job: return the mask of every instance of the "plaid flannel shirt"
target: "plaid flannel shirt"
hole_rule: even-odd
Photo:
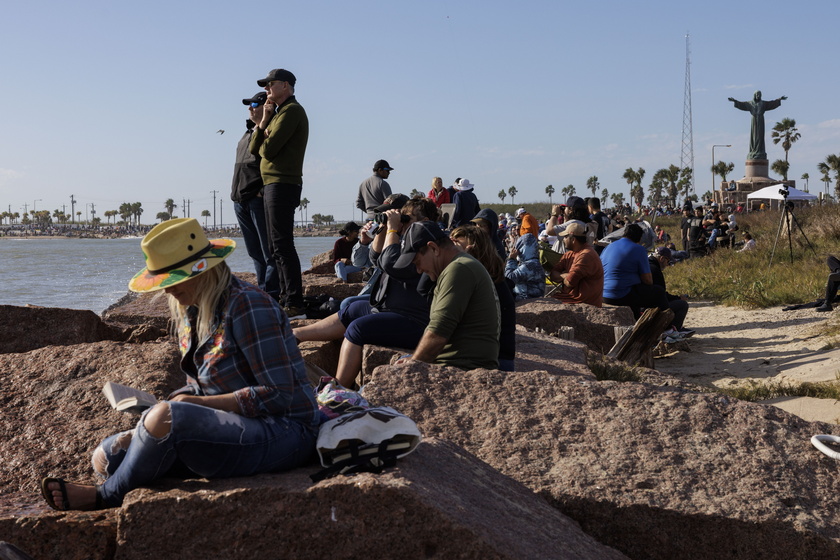
[[[198,375],[196,380],[188,375],[188,381],[196,395],[213,395],[233,393],[238,401],[242,415],[247,417],[268,416],[282,416],[297,420],[306,425],[317,426],[319,415],[312,388],[306,377],[304,362],[294,339],[289,321],[276,302],[258,288],[232,277],[227,295],[221,298],[216,314],[214,331],[207,339],[198,343],[193,359]],[[179,346],[182,357],[182,370],[189,371],[183,364],[188,358],[193,338],[192,333],[197,314],[196,308],[188,308],[187,319],[179,332]]]

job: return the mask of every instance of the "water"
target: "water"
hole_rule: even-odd
[[[100,313],[128,292],[127,283],[144,265],[139,239],[28,239],[0,238],[0,304],[21,306],[29,304],[47,307],[59,307],[90,310]],[[299,237],[294,240],[303,268],[308,269],[313,256],[332,249],[336,237]],[[253,272],[253,262],[248,255],[242,238],[234,238],[238,245],[227,261],[234,272]]]

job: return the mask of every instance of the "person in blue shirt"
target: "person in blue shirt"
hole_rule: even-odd
[[[646,249],[639,244],[643,235],[643,230],[638,224],[631,224],[625,228],[624,236],[606,247],[600,256],[604,271],[604,283],[603,302],[612,305],[630,307],[636,319],[640,317],[642,308],[658,307],[661,311],[669,308],[665,290],[660,286],[654,286]]]

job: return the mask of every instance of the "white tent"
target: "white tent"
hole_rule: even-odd
[[[783,188],[783,184],[776,184],[761,189],[752,193],[748,194],[747,199],[760,199],[781,200],[785,199],[779,191]],[[815,200],[819,197],[813,194],[804,192],[792,187],[788,187],[789,192],[788,201],[800,201]]]

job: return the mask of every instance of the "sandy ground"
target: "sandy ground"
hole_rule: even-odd
[[[840,375],[840,348],[831,348],[829,343],[837,341],[830,337],[820,336],[819,332],[840,319],[840,309],[830,313],[817,313],[813,308],[782,312],[782,307],[759,310],[748,310],[692,301],[684,327],[694,329],[697,333],[687,341],[691,351],[680,351],[656,359],[654,367],[661,372],[670,374],[691,383],[721,387],[736,385],[746,380],[765,381],[815,382],[836,380]],[[822,421],[840,425],[840,401],[799,397],[783,397],[764,402],[769,403],[810,421]]]

